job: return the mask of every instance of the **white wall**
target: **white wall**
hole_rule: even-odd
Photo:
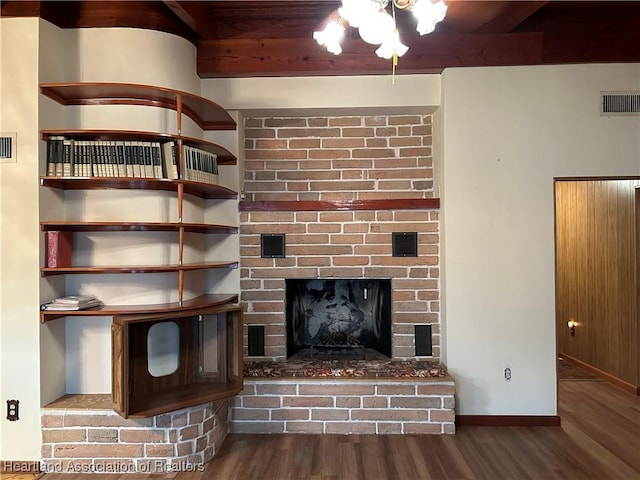
[[[554,211],[553,178],[559,176],[640,175],[640,117],[600,117],[599,112],[600,90],[640,90],[640,64],[502,68],[447,69],[443,75],[444,159],[442,213],[444,220],[444,292],[447,366],[457,383],[458,414],[556,415],[554,248]],[[508,364],[512,370],[512,381],[505,382],[502,371]]]
[[[0,408],[0,460],[13,459],[27,460],[40,458],[40,417],[39,320],[39,268],[38,179],[39,172],[38,97],[38,65],[39,20],[35,18],[1,18],[0,26],[0,132],[17,132],[17,163],[0,163]],[[20,400],[20,421],[9,422],[5,415],[7,398]]]

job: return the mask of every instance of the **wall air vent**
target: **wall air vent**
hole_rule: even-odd
[[[0,162],[16,162],[16,133],[0,133]]]
[[[604,116],[625,115],[632,116],[636,116],[640,115],[640,91],[631,91],[629,92],[601,92],[601,115]]]

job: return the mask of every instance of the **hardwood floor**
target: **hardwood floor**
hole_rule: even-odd
[[[561,381],[559,387],[561,427],[460,427],[455,435],[438,436],[402,435],[229,435],[218,455],[202,471],[163,475],[101,475],[100,480],[118,480],[126,478],[192,480],[254,480],[306,479],[310,480],[455,479],[485,479],[489,480],[540,479],[640,480],[640,398],[605,382]],[[63,476],[50,474],[43,476],[45,480],[74,480],[85,476],[67,474]]]

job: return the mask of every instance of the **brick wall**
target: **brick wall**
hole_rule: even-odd
[[[228,400],[223,400],[147,418],[137,419],[124,419],[111,410],[53,409],[42,409],[42,471],[47,472],[72,473],[161,473],[198,470],[217,452],[228,432]]]
[[[230,400],[230,430],[235,433],[378,434],[455,434],[454,385],[450,378],[431,380],[424,379],[398,380],[379,379],[375,380],[349,379],[330,380],[314,379],[245,379],[245,388],[239,395]]]
[[[440,359],[439,290],[439,219],[437,210],[395,210],[330,211],[242,212],[240,230],[241,300],[245,310],[244,325],[265,325],[265,355],[275,360],[286,357],[285,322],[285,278],[392,278],[392,345],[394,358],[403,359],[415,358],[414,324],[432,324],[433,359]],[[245,123],[245,159],[244,195],[246,201],[357,200],[430,198],[434,196],[431,150],[431,115],[393,115],[389,116],[302,117],[290,118],[246,118]],[[418,232],[418,257],[395,257],[391,256],[392,232]],[[260,233],[286,233],[286,258],[274,259],[260,257]]]

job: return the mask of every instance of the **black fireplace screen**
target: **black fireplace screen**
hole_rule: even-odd
[[[287,358],[307,352],[303,354],[311,358],[329,355],[349,356],[353,358],[365,358],[367,350],[371,350],[391,358],[391,281],[387,279],[287,279],[286,284]]]

